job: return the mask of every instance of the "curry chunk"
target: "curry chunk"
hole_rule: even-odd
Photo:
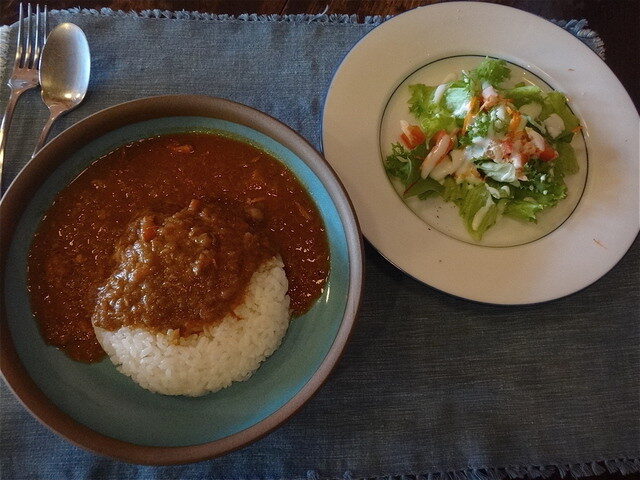
[[[132,221],[115,248],[116,269],[100,289],[92,320],[96,325],[109,330],[114,330],[126,325],[139,327],[158,332],[182,328],[181,335],[187,335],[201,331],[203,326],[220,320],[242,302],[246,288],[253,274],[261,263],[277,254],[265,233],[254,225],[253,218],[242,208],[232,203],[212,202],[204,204],[199,200],[192,200],[188,207],[172,215],[146,214]]]

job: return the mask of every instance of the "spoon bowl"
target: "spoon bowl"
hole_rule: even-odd
[[[54,28],[49,35],[42,54],[39,77],[41,88],[42,99],[50,111],[50,116],[41,133],[34,154],[42,147],[46,140],[52,125],[59,116],[77,107],[84,99],[88,88],[90,73],[90,52],[88,43],[85,35],[81,28],[71,23],[62,23]]]

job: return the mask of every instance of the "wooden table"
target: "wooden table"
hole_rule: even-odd
[[[597,31],[604,41],[606,49],[606,62],[623,84],[637,107],[640,105],[640,64],[639,60],[640,42],[640,33],[637,28],[640,23],[640,1],[636,0],[501,0],[493,2],[518,8],[551,19],[588,19],[590,27]],[[244,13],[275,14],[317,13],[356,14],[362,17],[369,15],[393,15],[420,6],[439,2],[435,0],[291,0],[42,0],[52,9],[77,7],[94,8],[108,7],[117,10],[137,10],[152,9],[197,11],[211,13],[239,14]],[[2,0],[0,7],[0,25],[14,23],[17,19],[19,0]],[[584,480],[632,479],[618,474],[604,474],[596,477],[588,477]],[[558,474],[551,479],[562,478]]]

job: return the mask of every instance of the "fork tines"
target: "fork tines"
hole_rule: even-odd
[[[24,6],[20,2],[16,52],[13,68],[7,83],[10,89],[10,94],[0,124],[0,195],[1,193],[1,184],[5,153],[5,149],[15,106],[19,98],[25,91],[35,88],[39,85],[39,64],[42,50],[46,41],[47,29],[47,9],[45,5],[43,11],[44,15],[41,15],[40,5],[36,3],[35,14],[33,16],[31,3],[27,3],[27,11],[26,26],[24,24]],[[26,27],[26,35],[23,31]]]
[[[19,5],[19,14],[16,55],[14,65],[15,68],[37,69],[47,33],[47,19],[48,13],[47,6],[44,5],[42,11],[42,16],[40,4],[35,4],[35,15],[32,17],[32,7],[31,3],[27,3],[26,10],[26,34],[23,35],[24,6],[22,2]]]

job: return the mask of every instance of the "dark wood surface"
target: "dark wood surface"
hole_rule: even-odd
[[[587,19],[590,27],[599,33],[606,46],[606,62],[628,91],[637,108],[640,103],[640,0],[502,0],[492,2],[512,6],[551,19]],[[88,0],[45,0],[49,7],[55,9],[76,7],[93,8],[109,7],[116,10],[135,11],[147,9],[182,10],[229,14],[252,13],[269,14],[320,13],[327,9],[325,13],[355,14],[361,17],[368,15],[394,15],[418,6],[439,3],[435,0],[391,0],[385,1],[363,0]],[[0,25],[12,23],[17,20],[18,0],[0,0]],[[629,479],[633,477],[607,473],[596,477],[587,477],[593,480]],[[561,478],[558,474],[553,479]]]

